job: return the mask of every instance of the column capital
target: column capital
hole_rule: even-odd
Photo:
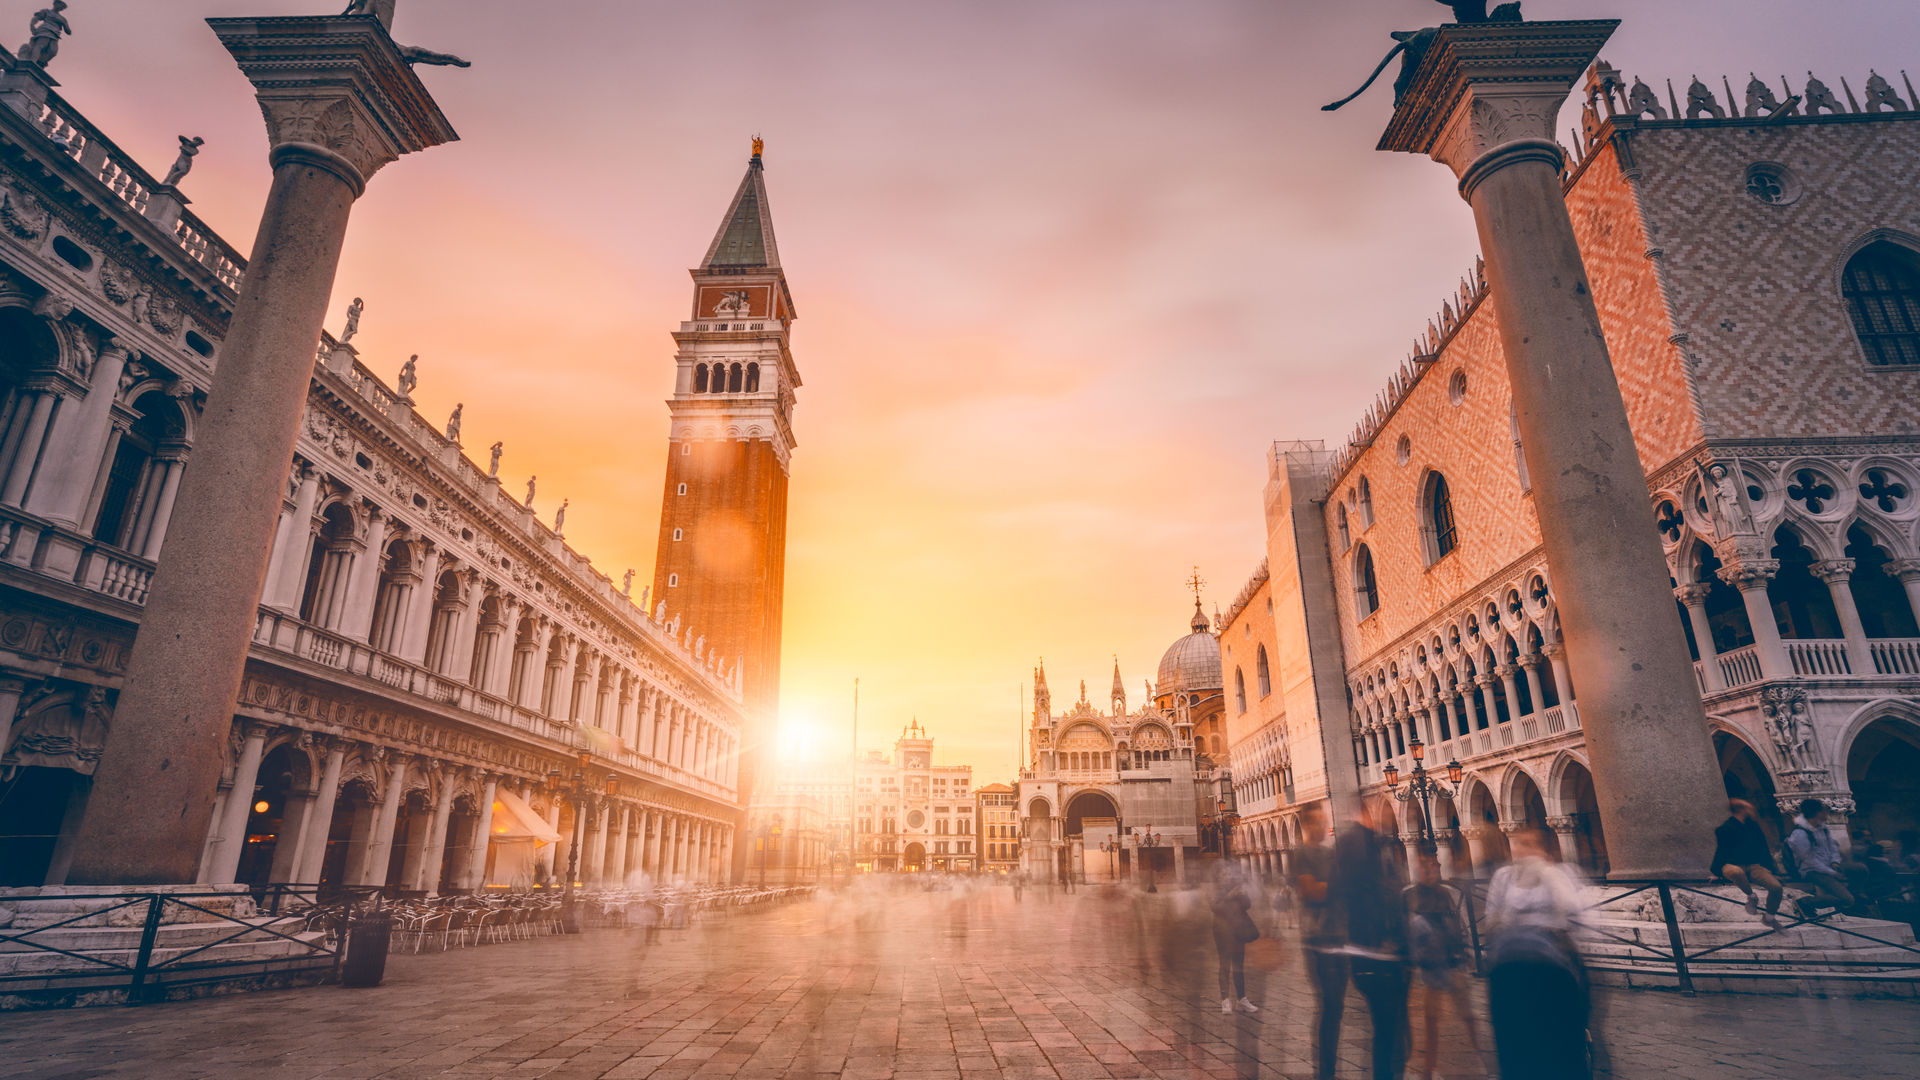
[[[1616,27],[1619,20],[1455,23],[1421,33],[1431,35],[1376,149],[1425,154],[1454,170],[1464,199],[1484,176],[1522,160],[1542,160],[1559,169],[1563,153],[1554,139],[1559,107]]]
[[[1920,559],[1895,559],[1887,562],[1883,567],[1883,572],[1905,584],[1912,581],[1920,580]]]
[[[267,125],[273,162],[304,161],[333,172],[359,195],[374,171],[404,155],[459,138],[379,19],[361,16],[215,17],[207,22],[253,84]]]
[[[1677,586],[1673,591],[1675,598],[1680,602],[1688,606],[1702,605],[1710,594],[1712,587],[1710,583],[1696,582]]]
[[[1578,819],[1572,816],[1549,816],[1546,821],[1547,827],[1557,834],[1574,834],[1578,828]]]
[[[1856,563],[1853,558],[1840,558],[1814,562],[1810,566],[1811,574],[1829,586],[1846,583],[1855,569]]]
[[[1764,588],[1776,575],[1780,565],[1777,559],[1743,559],[1725,565],[1716,573],[1724,582],[1742,591]]]

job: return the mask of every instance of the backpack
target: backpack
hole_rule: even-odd
[[[1803,832],[1808,835],[1810,845],[1817,843],[1817,839],[1809,829],[1796,822],[1783,841],[1780,856],[1780,862],[1784,876],[1791,880],[1800,880],[1803,876],[1797,862],[1797,855],[1791,844],[1791,840],[1794,834]]]

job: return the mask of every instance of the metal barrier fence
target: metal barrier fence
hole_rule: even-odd
[[[265,919],[248,919],[193,901],[234,900],[236,893],[211,891],[202,893],[130,893],[80,896],[9,897],[5,903],[19,913],[38,903],[80,904],[81,909],[57,921],[24,929],[0,928],[0,996],[124,991],[129,1005],[161,999],[169,988],[279,975],[310,974],[336,978],[345,940],[338,924],[342,909],[310,906],[301,916],[267,914]],[[72,940],[74,931],[93,931],[101,939],[84,946]],[[250,950],[226,946],[267,945],[262,954],[233,956]],[[40,957],[62,957],[51,963],[32,963]],[[176,943],[162,941],[163,933],[183,939]],[[186,917],[169,924],[168,914]]]
[[[1604,896],[1587,905],[1582,911],[1597,914],[1623,901],[1650,894],[1657,896],[1667,943],[1665,949],[1586,920],[1575,936],[1584,960],[1593,970],[1662,973],[1670,966],[1679,991],[1693,995],[1695,977],[1734,977],[1744,979],[1856,979],[1865,974],[1903,982],[1920,976],[1920,949],[1913,942],[1893,940],[1836,922],[1833,914],[1809,917],[1781,914],[1779,929],[1768,927],[1713,944],[1689,949],[1685,941],[1677,896],[1740,909],[1745,914],[1745,901],[1713,892],[1699,886],[1669,881],[1609,881]],[[1766,939],[1775,938],[1778,945],[1788,944],[1784,935],[1800,927],[1812,927],[1895,952],[1897,956],[1855,960],[1823,955],[1816,961],[1784,955],[1768,955]],[[1476,976],[1485,973],[1487,945],[1482,922],[1490,881],[1476,878],[1461,890]],[[1625,954],[1594,951],[1592,947],[1605,942],[1626,948]],[[1750,955],[1728,956],[1729,950],[1754,949]],[[1691,926],[1726,926],[1730,924],[1686,921]],[[1608,912],[1624,918],[1625,911]]]

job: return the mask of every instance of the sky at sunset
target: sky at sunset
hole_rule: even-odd
[[[366,298],[360,356],[390,381],[408,354],[420,354],[419,409],[437,423],[460,401],[470,454],[501,438],[509,490],[537,472],[543,512],[570,498],[566,539],[611,575],[649,580],[664,468],[674,329],[691,304],[688,270],[701,258],[760,132],[779,247],[799,312],[793,346],[800,373],[788,557],[782,712],[844,747],[854,678],[860,678],[862,745],[882,747],[915,715],[934,733],[939,760],[973,764],[979,784],[1012,776],[1023,688],[1043,655],[1058,703],[1083,679],[1104,706],[1115,653],[1135,701],[1192,612],[1182,580],[1198,565],[1208,611],[1228,605],[1264,552],[1265,450],[1275,438],[1341,439],[1476,255],[1471,217],[1443,166],[1372,149],[1390,110],[1390,77],[1341,113],[1318,108],[1354,89],[1400,29],[1432,25],[1448,13],[1430,0],[962,0],[654,3],[628,0],[400,0],[396,39],[470,57],[472,69],[419,68],[463,140],[386,167],[355,209],[328,328],[354,295]],[[344,8],[344,0],[71,0],[74,33],[50,68],[68,99],[157,175],[172,161],[178,133],[208,140],[183,188],[199,215],[245,252],[269,181],[263,128],[248,85],[200,18]],[[1604,59],[1658,87],[1687,80],[1818,75],[1832,85],[1920,67],[1920,7],[1909,0],[1525,0],[1529,18],[1621,17]],[[0,20],[21,41],[36,0],[6,0]]]

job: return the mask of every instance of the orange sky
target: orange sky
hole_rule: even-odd
[[[537,472],[543,511],[569,497],[568,540],[611,574],[649,579],[661,487],[675,325],[689,307],[689,280],[761,132],[778,239],[800,315],[793,342],[801,373],[790,531],[783,710],[844,745],[853,677],[861,677],[863,745],[884,746],[914,714],[932,730],[941,760],[972,763],[981,784],[1012,775],[1020,689],[1043,654],[1060,700],[1082,679],[1104,704],[1115,652],[1135,699],[1192,610],[1180,581],[1199,564],[1209,610],[1229,603],[1263,552],[1263,450],[1274,438],[1341,438],[1474,257],[1472,219],[1440,165],[1371,151],[1390,107],[1385,84],[1336,115],[1317,107],[1352,90],[1390,43],[1387,30],[1434,24],[1446,11],[1426,0],[1310,4],[1293,0],[1033,0],[641,3],[630,0],[401,0],[396,38],[472,58],[472,70],[420,69],[464,140],[386,168],[355,210],[329,327],[352,295],[366,298],[360,355],[387,376],[420,353],[420,409],[437,422],[460,401],[470,448],[506,441],[503,475],[513,490]],[[156,174],[172,161],[176,133],[208,139],[185,188],[197,213],[245,251],[268,183],[263,129],[246,83],[199,18],[344,8],[342,0],[72,0],[72,37],[50,68],[65,95]],[[1920,65],[1920,10],[1905,0],[1525,0],[1530,18],[1623,17],[1606,60],[1655,84],[1815,72],[1833,86]],[[0,17],[21,40],[36,0],[11,0]]]

